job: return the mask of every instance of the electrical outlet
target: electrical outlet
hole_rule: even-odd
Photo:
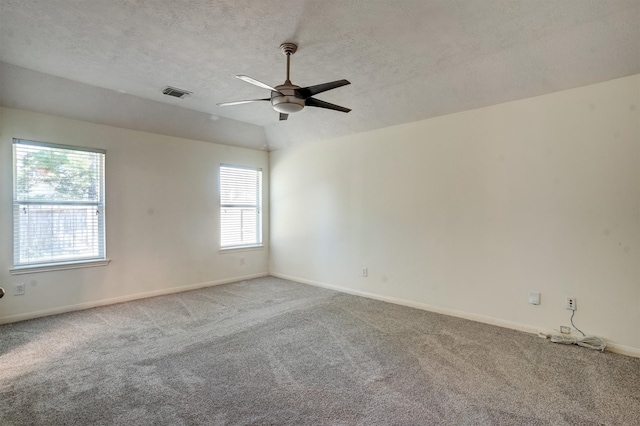
[[[368,268],[366,267],[362,267],[362,277],[367,277],[368,275]]]
[[[566,300],[566,309],[569,310],[576,311],[577,309],[577,304],[576,306],[577,300],[577,299],[573,297],[567,297]]]
[[[571,328],[567,326],[560,326],[560,332],[563,334],[570,334],[571,332]]]
[[[15,296],[24,295],[25,293],[25,287],[24,283],[19,283],[21,284],[15,284],[14,287],[14,294]]]

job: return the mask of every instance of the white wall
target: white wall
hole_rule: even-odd
[[[640,354],[640,75],[636,75],[595,85],[350,136],[271,153],[271,274],[362,294],[366,294],[525,330],[550,330],[569,323],[569,311],[564,309],[566,295],[577,297],[576,325],[586,332],[602,336],[623,352]],[[542,292],[542,305],[528,305],[529,290]],[[360,278],[361,266],[369,267],[369,278]]]
[[[0,300],[0,322],[4,322],[81,307],[184,289],[268,273],[268,226],[265,227],[265,249],[220,253],[219,248],[219,226],[218,167],[221,162],[259,167],[263,168],[264,182],[269,183],[268,155],[264,152],[123,129],[13,109],[0,108],[0,285],[10,293]],[[11,276],[12,257],[12,138],[16,138],[106,149],[106,203],[107,255],[111,262],[109,266]],[[264,224],[269,225],[269,188],[265,184]],[[25,296],[11,296],[14,283],[26,283]],[[240,256],[246,258],[243,266],[240,262]]]
[[[234,146],[239,146],[252,149],[266,149],[268,144],[265,132],[261,126],[241,122],[186,108],[195,106],[188,99],[184,100],[175,98],[165,99],[168,103],[149,100],[116,91],[94,86],[0,62],[0,106],[52,115],[128,129]]]

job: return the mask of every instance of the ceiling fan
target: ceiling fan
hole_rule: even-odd
[[[280,113],[279,120],[287,120],[289,114],[300,111],[306,106],[310,106],[324,108],[349,113],[350,109],[314,98],[314,95],[349,84],[351,83],[344,79],[312,86],[302,87],[292,84],[290,80],[290,58],[297,50],[297,45],[293,43],[284,43],[279,47],[287,59],[287,67],[286,80],[284,84],[273,87],[245,75],[236,75],[237,78],[249,83],[265,89],[271,90],[271,98],[266,98],[222,103],[216,104],[219,106],[228,106],[254,102],[266,101],[270,101],[273,109]]]

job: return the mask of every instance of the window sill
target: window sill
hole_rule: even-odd
[[[262,250],[264,247],[264,245],[254,245],[250,246],[234,247],[227,248],[223,248],[219,249],[220,253],[225,253],[243,251],[247,251]]]
[[[97,260],[74,262],[64,263],[46,264],[15,267],[8,270],[12,275],[16,275],[32,273],[48,272],[53,271],[73,269],[105,266],[110,263],[110,259],[106,259],[102,260]]]

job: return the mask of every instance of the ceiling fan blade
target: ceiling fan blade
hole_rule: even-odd
[[[302,97],[306,99],[317,94],[343,86],[351,84],[348,80],[341,80],[330,82],[322,84],[296,89],[296,92]]]
[[[259,99],[247,100],[237,101],[222,103],[216,104],[219,106],[229,106],[243,104],[255,102],[264,101],[269,101],[272,99],[268,98],[263,98],[265,99]]]
[[[288,115],[290,114],[280,113],[279,116],[279,121],[284,121],[288,119]]]
[[[304,101],[306,106],[311,106],[329,109],[343,112],[347,113],[351,111],[351,109],[323,101],[313,98],[308,98]]]
[[[265,89],[272,90],[270,91],[278,92],[278,90],[266,84],[252,78],[245,75],[236,75],[236,78]]]

